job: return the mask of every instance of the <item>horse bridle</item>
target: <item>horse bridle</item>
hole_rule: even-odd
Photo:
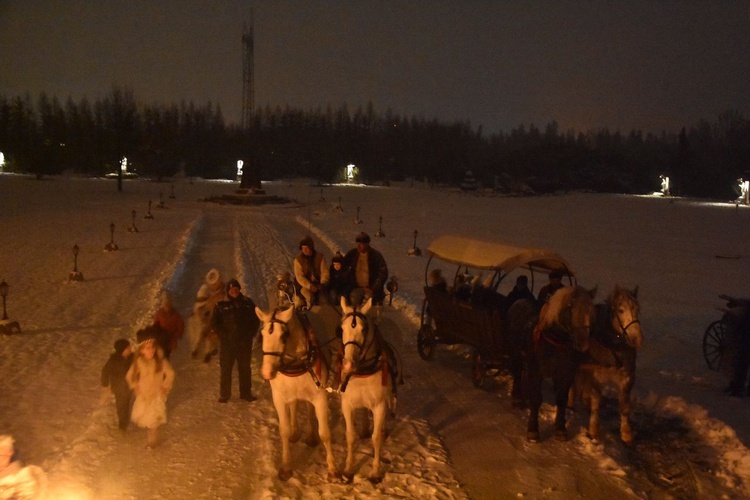
[[[273,333],[275,324],[279,324],[283,330],[281,338],[283,346],[286,346],[286,339],[289,334],[289,329],[287,323],[276,318],[276,310],[274,310],[272,314],[271,318],[269,322],[269,334]],[[284,356],[284,351],[268,351],[262,350],[262,356],[273,356],[281,358]]]
[[[611,307],[611,314],[614,314],[617,320],[617,322],[621,330],[619,331],[616,330],[615,333],[617,340],[623,342],[627,343],[628,341],[627,329],[636,324],[640,324],[640,320],[637,318],[633,320],[626,325],[623,324],[619,316],[616,311],[617,306],[616,304]]]

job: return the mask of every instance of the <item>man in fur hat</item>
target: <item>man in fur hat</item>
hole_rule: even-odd
[[[295,280],[306,303],[301,309],[305,309],[309,308],[316,303],[319,296],[319,291],[327,287],[329,280],[329,270],[323,255],[315,250],[314,243],[310,236],[305,236],[300,242],[299,246],[300,252],[295,258],[293,263],[294,269]]]
[[[231,395],[231,382],[234,365],[238,366],[240,400],[252,401],[256,400],[251,391],[251,360],[253,340],[261,323],[255,312],[255,304],[253,300],[241,293],[241,286],[235,278],[227,283],[227,298],[217,303],[213,313],[212,324],[220,339],[220,348],[219,352],[221,377],[220,382],[220,403],[226,403]]]
[[[357,305],[372,297],[374,305],[381,305],[385,297],[384,286],[388,277],[388,268],[384,258],[381,253],[370,246],[370,236],[362,231],[355,239],[356,247],[348,252],[344,258],[345,266],[351,273],[351,287],[350,300],[353,305]]]

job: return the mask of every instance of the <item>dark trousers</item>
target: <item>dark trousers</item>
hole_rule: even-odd
[[[226,345],[222,342],[220,350],[220,398],[229,398],[231,395],[232,372],[236,362],[238,368],[239,388],[240,397],[244,398],[252,396],[251,385],[251,365],[252,345]]]
[[[114,391],[116,407],[118,418],[119,428],[123,430],[127,429],[130,421],[130,414],[131,392],[129,388]]]

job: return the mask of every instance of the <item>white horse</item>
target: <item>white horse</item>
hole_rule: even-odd
[[[328,369],[313,341],[308,335],[292,307],[267,313],[256,307],[256,313],[262,322],[262,350],[263,358],[261,372],[262,377],[270,382],[273,402],[279,419],[279,426],[282,445],[282,462],[279,472],[279,478],[284,481],[290,478],[292,474],[290,465],[289,442],[294,442],[299,439],[296,415],[296,401],[306,401],[313,405],[317,419],[318,435],[325,447],[328,476],[329,481],[340,477],[333,457],[329,419],[328,393],[320,383],[328,379]],[[311,445],[317,444],[313,419],[310,415],[310,432],[307,443]]]
[[[374,483],[379,483],[382,479],[380,468],[380,454],[384,433],[387,410],[393,410],[395,405],[393,385],[390,369],[396,361],[389,355],[384,342],[375,328],[370,328],[370,322],[366,316],[372,306],[372,298],[368,300],[360,310],[347,304],[346,298],[341,297],[341,306],[343,313],[341,324],[343,351],[341,378],[342,382],[340,390],[341,396],[342,412],[346,423],[347,455],[344,475],[350,482],[353,478],[354,444],[356,437],[354,418],[355,408],[367,408],[373,413],[373,425],[372,440],[374,457],[369,479]]]

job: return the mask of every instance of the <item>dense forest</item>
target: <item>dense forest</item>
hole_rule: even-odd
[[[448,123],[399,115],[390,109],[380,114],[370,105],[350,111],[346,105],[308,110],[277,107],[257,108],[247,128],[226,124],[220,108],[209,103],[201,106],[183,102],[171,105],[138,103],[131,91],[115,87],[104,98],[91,103],[87,99],[60,101],[43,93],[35,100],[30,96],[0,97],[0,150],[6,158],[6,170],[33,173],[39,177],[67,172],[98,176],[113,171],[124,156],[139,175],[160,179],[180,174],[208,178],[233,178],[238,158],[265,179],[307,176],[325,182],[334,181],[347,163],[357,164],[364,182],[398,181],[409,178],[447,185],[458,185],[469,169],[482,186],[509,192],[531,191],[586,190],[605,192],[644,193],[659,190],[659,174],[670,175],[673,194],[724,199],[733,198],[737,177],[747,177],[750,169],[750,122],[735,111],[724,111],[715,118],[656,135],[635,130],[625,133],[604,129],[588,131],[561,130],[555,121],[543,127],[521,125],[507,132],[485,135],[481,126],[476,130],[467,122]]]

